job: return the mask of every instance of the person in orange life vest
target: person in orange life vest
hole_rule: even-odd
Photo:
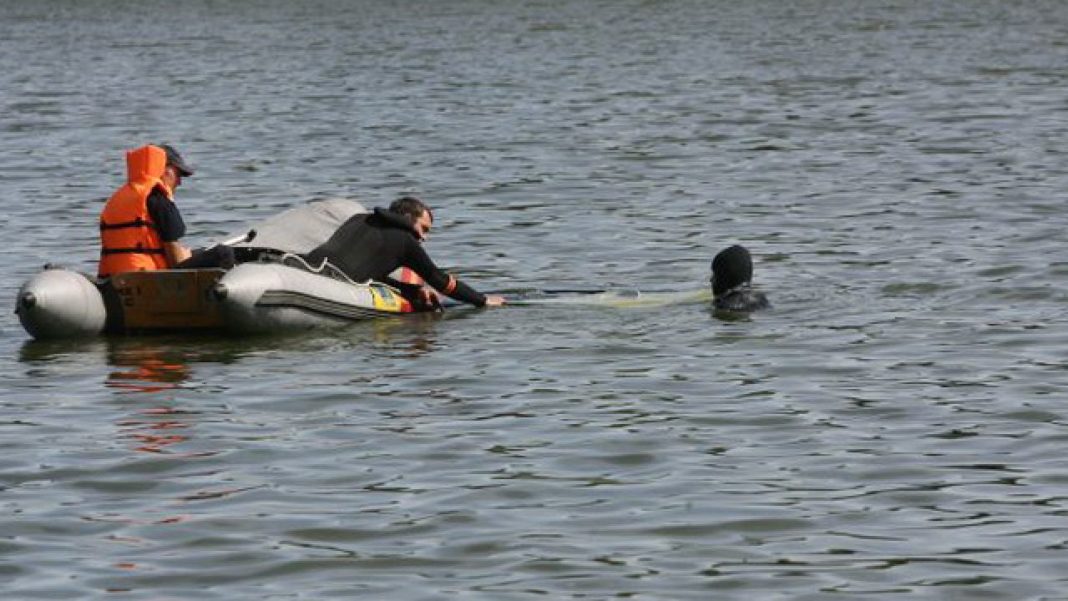
[[[205,250],[192,251],[178,241],[185,235],[185,224],[174,200],[174,192],[181,184],[182,178],[192,176],[194,172],[176,150],[168,145],[146,145],[126,153],[128,182],[111,196],[101,214],[101,256],[97,275],[102,278],[121,272],[172,268],[229,267],[233,266],[233,252],[229,247],[218,246]]]

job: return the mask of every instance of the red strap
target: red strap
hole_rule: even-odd
[[[407,267],[400,267],[398,280],[404,283],[410,284],[421,285],[424,283],[423,279],[411,269]]]

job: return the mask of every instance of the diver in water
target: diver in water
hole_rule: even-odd
[[[712,273],[710,280],[713,294],[713,306],[718,310],[737,312],[747,312],[770,308],[770,304],[764,294],[751,288],[752,270],[752,261],[748,250],[738,244],[720,251],[714,258],[711,265]]]

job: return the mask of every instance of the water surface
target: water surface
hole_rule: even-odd
[[[242,340],[178,337],[30,343],[12,313],[0,320],[0,578],[7,598],[280,599],[1033,599],[1064,599],[1068,364],[1065,360],[1066,170],[1068,10],[1061,2],[638,1],[436,2],[161,2],[13,0],[0,6],[0,221],[7,249],[0,292],[13,303],[17,287],[47,261],[93,270],[99,209],[123,177],[122,150],[150,141],[175,143],[199,170],[178,192],[193,244],[203,244],[312,197],[349,196],[380,206],[405,192],[423,195],[437,210],[431,255],[483,290],[595,287],[642,295],[642,302],[562,302],[359,324],[341,331]],[[756,257],[756,281],[776,307],[747,319],[724,319],[700,299],[712,255],[731,242],[747,245]]]

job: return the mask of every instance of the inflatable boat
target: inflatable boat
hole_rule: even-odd
[[[309,265],[300,257],[327,239],[338,226],[354,214],[368,212],[360,203],[343,198],[310,203],[284,212],[257,225],[229,241],[238,263],[233,269],[182,269],[120,273],[104,280],[61,267],[48,266],[21,286],[16,302],[16,312],[25,330],[35,339],[61,339],[113,334],[173,332],[271,333],[330,326],[382,316],[393,316],[415,312],[413,306],[395,289],[380,282],[354,282],[330,264]]]

